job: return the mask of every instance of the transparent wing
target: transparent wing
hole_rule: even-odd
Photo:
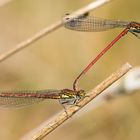
[[[105,30],[114,28],[119,27],[125,27],[130,23],[128,22],[117,20],[111,20],[105,19],[94,17],[80,17],[82,18],[78,17],[80,18],[76,18],[64,24],[65,27],[69,29],[79,31],[94,32],[104,31]]]
[[[3,107],[11,108],[16,107],[20,107],[30,105],[36,103],[37,103],[44,100],[43,98],[21,98],[7,97],[0,97],[0,106]]]
[[[61,93],[61,90],[39,90],[37,91],[6,91],[0,92],[0,106],[3,107],[20,107],[24,106],[29,105],[40,102],[46,99],[55,99],[59,98],[59,94]]]

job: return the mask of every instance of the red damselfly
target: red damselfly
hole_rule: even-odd
[[[112,20],[99,18],[88,16],[88,14],[86,14],[81,16],[80,16],[76,18],[69,18],[68,15],[65,19],[66,23],[64,23],[64,26],[68,29],[70,29],[76,31],[91,32],[95,32],[104,31],[109,29],[118,28],[124,28],[124,30],[111,41],[96,57],[90,62],[78,76],[75,80],[73,84],[73,90],[77,91],[77,84],[80,78],[98,61],[113,45],[121,38],[126,34],[129,32],[136,36],[136,37],[140,39],[140,23],[138,22],[131,22],[116,20]]]

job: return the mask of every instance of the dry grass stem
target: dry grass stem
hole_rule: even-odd
[[[60,20],[43,29],[37,33],[36,33],[31,37],[30,37],[26,40],[18,44],[14,47],[5,53],[1,54],[0,57],[0,62],[1,62],[18,52],[25,48],[34,43],[41,38],[45,36],[54,31],[62,26],[63,26],[64,23],[68,21],[64,20],[60,19]],[[108,2],[110,0],[98,0],[94,2],[93,2],[86,6],[80,9],[73,13],[74,14],[69,15],[70,19],[72,16],[73,18],[83,14],[97,8],[102,5]]]
[[[129,71],[131,69],[131,65],[130,65],[127,63],[124,65],[115,72],[112,74],[106,79],[98,85],[91,91],[86,94],[89,96],[87,96],[83,99],[75,106],[68,107],[66,110],[66,112],[64,111],[57,115],[55,117],[48,121],[43,123],[44,124],[40,126],[28,135],[21,140],[39,140],[43,139],[43,138],[54,130],[63,123],[70,118],[77,112],[93,99],[100,94],[107,88],[116,81]]]

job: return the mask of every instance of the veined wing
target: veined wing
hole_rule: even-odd
[[[0,94],[0,106],[3,107],[20,107],[33,104],[36,103],[37,103],[46,99],[58,99],[59,97],[59,93],[60,95],[61,90],[38,90],[36,91],[1,91]]]

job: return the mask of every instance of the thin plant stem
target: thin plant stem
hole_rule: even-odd
[[[58,29],[63,26],[63,24],[69,21],[70,20],[65,20],[65,18],[63,19],[61,19],[57,21],[49,26],[43,29],[36,33],[32,36],[18,44],[14,47],[6,52],[0,55],[0,62],[1,62],[18,52],[34,43],[45,36],[54,31]],[[96,1],[91,3],[84,7],[74,12],[67,17],[70,19],[74,18],[80,15],[82,15],[90,11],[99,7],[108,2],[110,1],[108,0],[96,0]]]
[[[64,122],[70,118],[77,112],[87,104],[95,98],[111,85],[119,79],[131,69],[131,65],[127,63],[125,64],[115,72],[111,74],[111,75],[98,85],[92,90],[89,92],[88,92],[86,97],[79,102],[74,106],[71,106],[69,107],[64,111],[60,113],[55,116],[50,120],[45,122],[40,126],[35,129],[34,131],[27,135],[23,138],[20,140],[41,140],[45,137],[50,133],[54,131],[57,127],[64,123]]]

